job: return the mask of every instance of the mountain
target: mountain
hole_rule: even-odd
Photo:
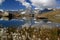
[[[57,9],[49,12],[45,12],[42,14],[36,16],[40,18],[43,17],[48,18],[48,20],[52,20],[51,21],[60,23],[60,9]]]
[[[55,9],[50,8],[46,8],[41,10],[39,9],[35,9],[34,12],[35,13],[41,14],[44,13],[53,11]]]
[[[53,9],[44,8],[46,9],[42,10],[41,9],[41,13],[53,11]]]

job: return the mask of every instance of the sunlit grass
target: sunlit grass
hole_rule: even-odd
[[[55,22],[60,23],[60,16],[56,16],[56,15],[60,15],[60,10],[57,10],[53,11],[45,13],[44,13],[37,16],[48,18],[48,20],[52,20],[50,21]]]

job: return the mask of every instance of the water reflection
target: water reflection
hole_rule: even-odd
[[[0,24],[4,26],[5,27],[12,26],[10,25],[16,26],[20,26],[20,27],[25,25],[26,27],[26,25],[31,26],[36,26],[45,25],[54,26],[52,25],[56,26],[60,26],[60,23],[56,23],[52,22],[47,19],[41,20],[37,20],[36,18],[32,17],[21,17],[23,18],[9,20],[10,21],[4,20],[0,20]]]

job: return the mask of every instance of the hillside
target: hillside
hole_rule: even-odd
[[[44,13],[37,16],[38,17],[44,17],[49,19],[47,20],[51,20],[51,21],[60,23],[60,9],[59,9],[57,10],[56,10],[49,12]]]

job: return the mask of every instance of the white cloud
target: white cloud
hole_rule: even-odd
[[[37,8],[41,9],[41,10],[45,8],[56,8],[57,4],[56,0],[28,0],[33,4],[31,4],[28,2],[25,1],[27,0],[15,0],[18,1],[21,3],[23,4],[21,5],[23,5],[27,8],[31,7],[31,5],[34,6]]]
[[[6,0],[0,0],[0,6],[4,1]]]
[[[37,7],[38,8],[42,8],[51,7],[55,7],[56,5],[56,0],[30,0],[32,3],[32,5]]]
[[[15,0],[20,2],[22,3],[26,1],[24,0]]]
[[[25,2],[21,4],[25,5],[23,6],[26,6],[26,8],[31,7],[30,4],[31,3]]]
[[[3,11],[3,9],[0,9],[0,11],[4,12]]]
[[[21,3],[22,3],[22,6],[23,4],[26,8],[31,7],[30,3],[26,2],[26,0],[15,0],[18,1]]]

